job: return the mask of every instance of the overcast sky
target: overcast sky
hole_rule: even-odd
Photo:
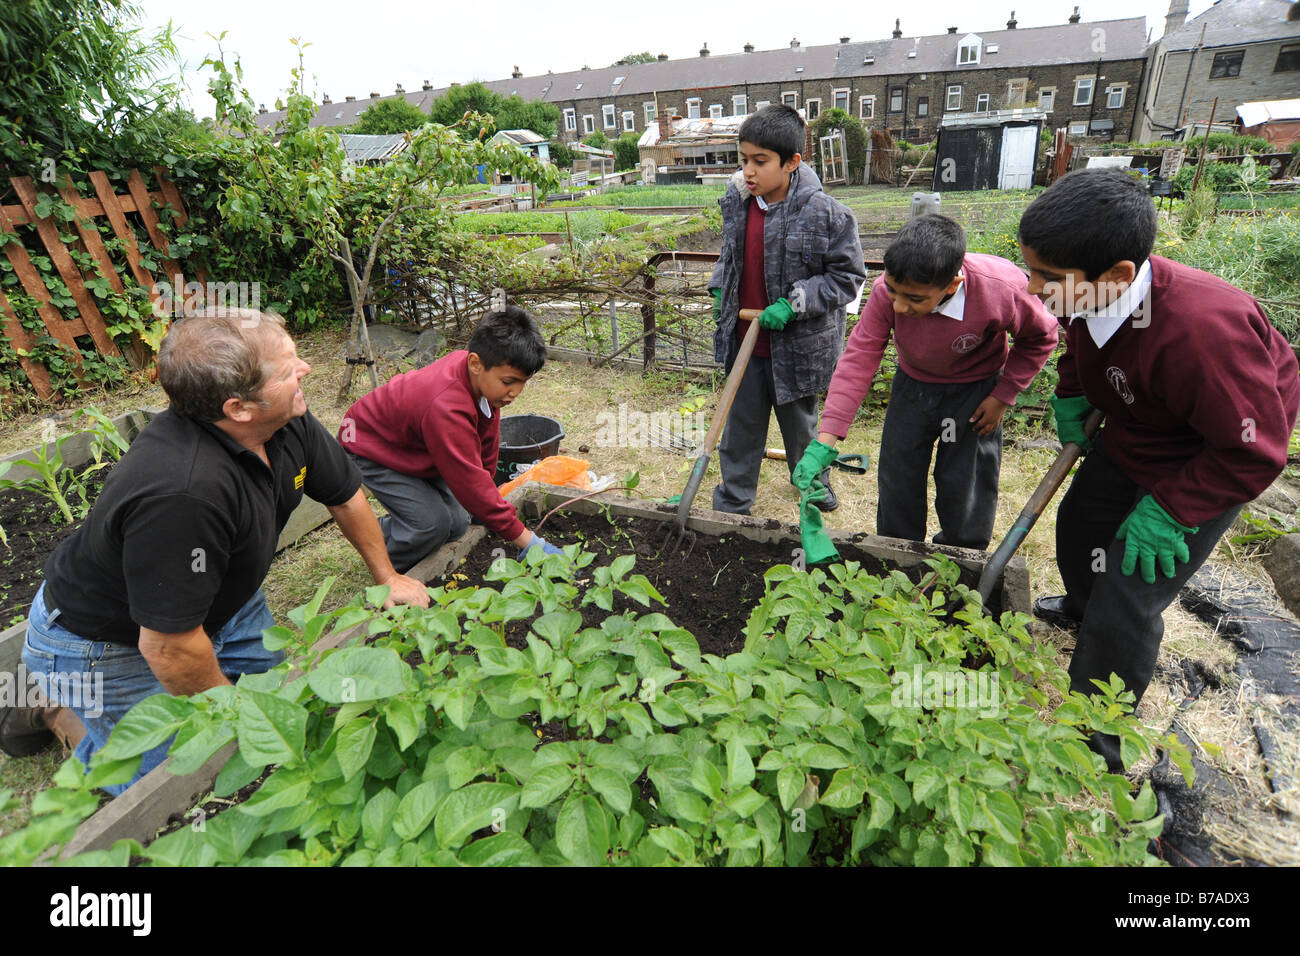
[[[226,31],[222,49],[242,59],[246,86],[257,101],[272,109],[297,61],[290,37],[306,41],[306,67],[318,95],[366,97],[372,90],[391,95],[397,83],[416,91],[426,79],[438,88],[454,82],[508,78],[515,64],[527,75],[604,67],[633,52],[665,53],[674,59],[695,56],[704,42],[714,54],[738,53],[747,41],[761,50],[783,47],[795,36],[806,46],[834,43],[843,35],[858,41],[889,38],[898,15],[905,37],[943,33],[954,24],[963,33],[1004,29],[1013,5],[1020,28],[1065,23],[1075,4],[1056,0],[1005,0],[1004,8],[961,0],[930,0],[904,5],[842,0],[791,3],[786,0],[749,0],[745,4],[563,3],[545,0],[497,0],[483,3],[406,0],[221,0],[138,0],[149,32],[171,20],[185,65],[191,108],[199,117],[213,114],[202,61],[217,50],[211,35]],[[1169,0],[1085,0],[1079,5],[1084,22],[1144,16],[1153,40],[1161,37]],[[1211,0],[1190,0],[1191,17],[1211,7]]]

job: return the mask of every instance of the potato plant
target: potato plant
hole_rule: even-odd
[[[1027,635],[1024,615],[985,617],[949,562],[936,560],[928,594],[899,573],[874,577],[852,563],[804,572],[782,565],[767,571],[767,593],[749,615],[744,651],[725,658],[702,654],[694,637],[652,606],[663,600],[627,555],[592,569],[593,556],[571,546],[563,555],[494,562],[485,587],[435,587],[431,609],[379,609],[385,589],[370,589],[366,605],[319,613],[328,584],[266,639],[298,657],[309,672],[293,678],[289,665],[189,698],[151,697],[125,716],[86,776],[74,758],[36,801],[31,825],[0,840],[0,862],[25,863],[69,838],[97,803],[92,786],[129,777],[141,753],[173,735],[172,771],[190,773],[230,741],[239,747],[216,781],[217,796],[232,794],[274,768],[249,799],[209,819],[195,818],[145,848],[128,840],[75,862],[125,865],[134,857],[156,865],[801,865],[1144,864],[1162,822],[1148,783],[1137,793],[1084,745],[1089,731],[1117,732],[1130,762],[1158,743],[1127,711],[1132,697],[1115,682],[1089,698],[1068,691],[1068,675]],[[950,694],[899,699],[900,690],[924,671],[929,687],[974,680],[997,689],[996,699],[965,707]],[[325,633],[356,626],[370,634],[367,642],[314,655],[310,646]],[[967,601],[953,620],[941,613],[954,587]],[[1184,768],[1189,758],[1174,740],[1164,741]],[[508,646],[503,633],[523,633],[523,648]],[[633,601],[647,613],[613,613]],[[1048,687],[1064,699],[1049,708]]]

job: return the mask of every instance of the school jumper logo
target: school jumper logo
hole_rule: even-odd
[[[1126,404],[1130,405],[1135,402],[1135,397],[1129,385],[1125,372],[1118,367],[1112,366],[1106,370],[1107,380]]]
[[[295,490],[300,490],[304,487],[307,470],[305,465],[298,474],[294,478],[294,486]]]
[[[962,354],[969,352],[976,348],[980,341],[979,335],[972,333],[966,333],[954,340],[951,347],[955,353]]]

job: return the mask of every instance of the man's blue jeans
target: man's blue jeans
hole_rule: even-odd
[[[29,673],[46,675],[53,702],[69,708],[80,718],[87,731],[74,753],[87,767],[93,754],[105,744],[114,726],[134,704],[154,694],[167,693],[137,647],[89,640],[57,624],[60,612],[46,607],[43,584],[32,602],[22,658]],[[275,625],[260,589],[211,640],[223,673],[234,682],[241,674],[265,672],[283,661],[283,652],[266,650],[262,640],[262,631]],[[129,783],[107,786],[103,789],[117,796],[165,759],[171,744],[171,739],[144,754],[138,773]]]

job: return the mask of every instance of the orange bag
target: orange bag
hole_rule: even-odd
[[[518,477],[500,486],[499,490],[504,498],[522,484],[532,481],[586,490],[590,490],[590,480],[588,476],[589,461],[558,455],[545,458]]]

